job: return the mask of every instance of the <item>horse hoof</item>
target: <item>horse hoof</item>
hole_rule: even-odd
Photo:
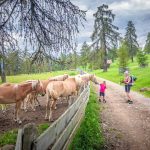
[[[48,120],[48,117],[45,117],[45,120]]]
[[[22,121],[20,120],[19,119],[18,124],[22,124]]]
[[[53,119],[49,119],[49,122],[54,122],[54,120]]]

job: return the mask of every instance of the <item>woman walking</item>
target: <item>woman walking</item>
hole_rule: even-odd
[[[128,99],[127,101],[129,104],[133,104],[133,102],[130,94],[130,90],[132,85],[132,81],[128,71],[125,71],[124,76],[125,89],[126,95]]]

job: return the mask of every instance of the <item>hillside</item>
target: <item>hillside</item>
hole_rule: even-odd
[[[145,87],[150,87],[150,55],[148,55],[148,58],[149,66],[145,68],[140,68],[137,63],[136,58],[134,58],[134,62],[132,64],[130,60],[128,66],[129,67],[130,73],[136,76],[137,78],[137,80],[132,88],[133,90],[137,91],[141,90],[139,89]],[[117,59],[115,62],[111,64],[110,69],[109,67],[108,72],[103,72],[103,70],[98,70],[92,71],[99,77],[104,78],[114,82],[120,84],[120,81],[123,77],[123,75],[119,75],[118,63]],[[150,92],[143,92],[143,94],[149,97],[150,97]]]

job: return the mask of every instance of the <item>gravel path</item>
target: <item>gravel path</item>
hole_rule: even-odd
[[[127,98],[126,98],[123,86],[121,86],[115,83],[105,80],[107,85],[106,98],[107,103],[102,104],[103,109],[102,114],[102,124],[106,141],[106,145],[108,150],[150,150],[150,98],[146,98],[142,95],[136,92],[131,91],[131,95],[133,98],[133,104],[130,104],[126,103]],[[101,82],[104,80],[99,78],[99,81]],[[98,91],[99,87],[97,86],[96,88],[98,93]]]

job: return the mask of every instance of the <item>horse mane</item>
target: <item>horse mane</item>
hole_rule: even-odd
[[[34,80],[33,82],[32,80],[32,89],[35,89],[38,83],[38,80]],[[41,86],[41,81],[40,84]]]

